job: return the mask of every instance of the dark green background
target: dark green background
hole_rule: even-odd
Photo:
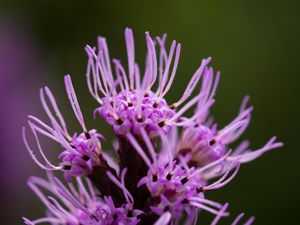
[[[263,1],[195,1],[99,1],[9,1],[0,3],[1,13],[9,16],[21,24],[23,30],[29,30],[39,48],[40,56],[45,64],[44,70],[48,70],[48,75],[40,77],[43,84],[47,84],[61,96],[61,104],[67,103],[63,89],[63,74],[71,73],[85,115],[91,115],[92,110],[96,105],[87,91],[84,77],[86,64],[86,56],[83,48],[87,43],[95,44],[97,35],[103,35],[108,39],[111,56],[124,59],[125,55],[123,32],[126,25],[133,28],[139,56],[138,61],[143,63],[144,43],[144,31],[150,31],[152,36],[167,33],[169,38],[178,40],[182,45],[182,55],[176,79],[171,92],[167,97],[171,101],[177,99],[191,75],[203,57],[212,56],[214,69],[221,71],[221,80],[217,94],[217,101],[213,109],[213,114],[220,125],[224,125],[236,116],[241,99],[247,94],[251,94],[251,102],[254,106],[254,113],[251,125],[243,137],[249,138],[253,149],[260,147],[274,134],[285,143],[285,147],[270,153],[247,165],[243,165],[237,178],[225,188],[209,195],[212,199],[230,203],[230,209],[235,215],[241,211],[257,217],[256,224],[299,224],[298,210],[299,200],[299,159],[300,155],[299,140],[299,92],[300,8],[296,1],[267,0]],[[15,201],[3,202],[1,210],[5,224],[20,224],[20,215],[28,215],[31,219],[42,215],[42,206],[26,186],[23,176],[24,184],[18,188],[33,200],[29,202]],[[106,128],[102,128],[103,122],[99,119],[95,122],[89,119],[89,126],[95,126],[104,133],[110,132]],[[38,89],[29,91],[37,95]],[[72,112],[68,108],[66,113]],[[14,205],[13,209],[8,204]],[[30,160],[28,156],[25,160]]]

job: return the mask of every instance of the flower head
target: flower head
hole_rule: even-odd
[[[250,97],[245,98],[235,119],[220,130],[210,115],[210,109],[215,101],[215,93],[220,77],[219,72],[215,73],[208,65],[210,58],[204,59],[192,77],[179,100],[170,105],[165,97],[172,85],[176,72],[179,60],[181,45],[173,41],[168,52],[165,46],[166,35],[153,40],[146,31],[147,54],[145,70],[142,74],[135,60],[133,34],[131,29],[125,28],[125,38],[128,60],[127,72],[119,60],[112,60],[114,67],[113,71],[105,38],[99,36],[98,47],[85,47],[88,54],[87,83],[90,93],[99,104],[94,112],[102,117],[112,128],[117,138],[114,142],[115,154],[102,149],[101,143],[105,140],[95,127],[88,131],[69,75],[65,76],[65,85],[70,104],[83,131],[69,133],[64,119],[50,90],[46,87],[40,91],[40,98],[51,125],[46,124],[36,117],[30,116],[28,122],[42,160],[37,158],[29,144],[25,128],[23,128],[23,136],[26,147],[36,163],[48,172],[48,181],[34,177],[29,180],[28,184],[46,206],[48,210],[47,217],[35,220],[23,219],[28,224],[38,224],[46,221],[53,224],[74,225],[88,224],[95,225],[119,224],[123,225],[148,224],[162,225],[177,224],[187,215],[186,224],[196,224],[198,220],[198,212],[206,211],[215,216],[211,225],[216,225],[220,219],[229,215],[228,203],[222,204],[207,198],[207,193],[222,188],[235,178],[242,164],[253,160],[270,150],[281,147],[282,143],[276,141],[276,137],[271,138],[263,147],[255,151],[249,150],[249,141],[243,141],[236,149],[231,150],[230,144],[237,140],[248,126],[253,108],[246,105]],[[53,140],[62,146],[62,150],[58,156],[60,163],[56,166],[50,162],[42,149],[38,135],[43,135]],[[54,170],[63,171],[68,187],[56,178],[49,172]],[[194,106],[194,114],[188,118],[184,113]],[[200,82],[200,89],[196,97],[190,97]],[[45,189],[53,195],[47,199],[41,189]],[[240,221],[244,214],[239,214],[233,222],[235,225]],[[249,225],[254,221],[254,217],[250,217],[245,224]]]
[[[134,210],[130,202],[118,207],[114,203],[111,197],[100,198],[99,193],[88,179],[76,178],[75,184],[70,184],[68,189],[61,181],[49,174],[47,180],[36,177],[31,177],[28,182],[29,186],[45,205],[47,208],[47,216],[33,221],[23,217],[25,223],[30,225],[47,222],[55,224],[61,224],[76,225],[80,224],[103,225],[121,224],[136,225],[139,221],[138,217],[142,212],[138,210]],[[43,190],[50,192],[50,196],[47,198],[43,192]]]
[[[209,62],[210,58],[203,60],[200,66],[193,76],[184,93],[180,100],[172,105],[168,105],[165,96],[171,87],[174,80],[179,60],[181,45],[174,40],[168,52],[165,46],[166,34],[162,38],[158,37],[156,39],[159,50],[159,55],[157,56],[154,40],[150,36],[149,32],[146,32],[147,56],[145,70],[142,77],[138,64],[135,61],[133,33],[131,29],[125,28],[125,37],[128,59],[128,72],[126,72],[120,61],[116,59],[113,60],[115,71],[115,76],[113,76],[111,63],[105,38],[100,37],[98,40],[98,53],[95,47],[86,46],[86,50],[89,58],[87,73],[87,80],[89,89],[91,94],[98,102],[100,106],[95,112],[100,114],[108,124],[110,124],[117,135],[123,135],[128,132],[131,132],[138,135],[140,128],[144,128],[151,137],[157,136],[160,130],[168,132],[182,114],[198,101],[199,96],[193,99],[178,111],[175,110],[188,99],[199,81],[206,66]],[[154,90],[154,84],[158,87]]]
[[[98,133],[95,129],[88,131],[85,124],[73,87],[70,76],[68,74],[65,78],[65,84],[68,96],[75,115],[81,126],[83,131],[79,134],[75,133],[72,136],[68,131],[65,121],[58,107],[53,95],[48,87],[40,90],[40,98],[45,111],[49,118],[52,126],[48,125],[37,118],[33,116],[29,116],[29,120],[28,123],[34,136],[39,151],[45,163],[43,163],[37,159],[27,140],[25,127],[23,130],[23,138],[28,151],[34,160],[42,169],[49,170],[63,170],[65,173],[65,177],[69,180],[70,176],[86,175],[91,173],[94,167],[100,165],[100,161],[99,157],[101,154],[101,143],[102,135]],[[39,133],[53,140],[62,146],[63,152],[58,155],[61,160],[61,163],[57,166],[53,165],[47,158],[42,149],[38,136]],[[50,108],[46,100],[45,93],[51,105]],[[53,111],[54,113],[51,112],[51,107]]]

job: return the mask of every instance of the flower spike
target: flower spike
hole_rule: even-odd
[[[175,225],[179,224],[196,225],[202,218],[203,211],[213,215],[212,225],[218,225],[222,218],[230,216],[227,203],[222,203],[209,198],[208,193],[227,186],[237,176],[243,163],[249,162],[272,150],[284,146],[274,136],[262,147],[254,151],[249,149],[250,141],[244,140],[233,150],[231,144],[240,138],[250,123],[253,106],[248,106],[249,95],[243,99],[236,117],[226,126],[220,129],[211,114],[211,108],[216,101],[216,92],[220,79],[220,72],[215,70],[209,65],[211,56],[202,60],[178,99],[175,103],[169,104],[167,97],[175,79],[181,52],[181,44],[174,40],[167,47],[166,34],[153,38],[149,32],[145,32],[146,52],[145,67],[143,71],[136,61],[133,30],[126,27],[124,33],[127,58],[126,66],[117,58],[111,59],[106,39],[99,35],[96,47],[86,45],[85,50],[88,55],[86,77],[88,90],[98,104],[94,110],[94,118],[99,120],[98,114],[113,130],[112,150],[102,148],[103,136],[95,129],[98,123],[94,123],[94,129],[89,129],[80,107],[70,75],[64,77],[65,90],[75,116],[81,127],[80,131],[72,132],[68,129],[67,124],[50,89],[46,87],[40,90],[41,103],[49,119],[49,124],[32,115],[28,116],[28,128],[23,127],[22,136],[27,150],[35,163],[47,172],[47,179],[32,177],[28,180],[28,185],[41,201],[47,210],[46,216],[33,220],[23,218],[24,223],[32,225],[46,223],[57,225],[142,225]],[[51,162],[40,140],[41,135],[59,144],[61,151],[58,155],[59,161],[57,165]],[[241,213],[233,221],[232,225],[236,225],[242,221],[245,213]],[[66,181],[58,179],[53,175],[62,171]],[[244,225],[251,225],[255,218],[251,217],[245,220]],[[32,134],[30,139],[27,133],[29,127]],[[29,140],[35,141],[35,150]],[[186,116],[188,111],[192,111],[192,116]]]

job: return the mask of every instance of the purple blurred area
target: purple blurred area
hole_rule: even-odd
[[[35,112],[41,112],[37,93],[45,74],[46,69],[39,54],[38,46],[29,32],[28,25],[25,32],[22,28],[24,27],[24,22],[16,21],[11,18],[2,15],[0,18],[0,106],[1,104],[0,119],[1,163],[0,162],[1,180],[0,190],[1,200],[1,219],[0,224],[22,224],[21,216],[27,213],[32,216],[35,207],[33,206],[39,203],[32,201],[33,195],[30,190],[26,185],[26,181],[28,178],[28,174],[40,174],[41,172],[33,163],[25,149],[21,136],[21,128],[25,125],[27,114]]]

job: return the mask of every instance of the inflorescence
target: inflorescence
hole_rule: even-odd
[[[46,216],[35,220],[23,219],[26,224],[46,223],[68,225],[118,225],[153,224],[160,225],[177,224],[185,218],[185,224],[197,224],[199,212],[206,211],[214,215],[213,225],[217,224],[221,218],[229,215],[228,204],[221,204],[205,197],[207,192],[221,188],[230,182],[237,174],[241,164],[254,160],[266,152],[282,146],[282,142],[276,142],[276,137],[271,138],[263,147],[255,151],[250,151],[248,141],[243,141],[236,149],[231,149],[230,144],[236,141],[249,125],[252,107],[247,106],[249,96],[243,100],[237,116],[233,121],[220,130],[210,115],[210,109],[215,101],[215,94],[220,76],[219,72],[215,73],[209,65],[211,58],[203,59],[184,90],[182,95],[175,103],[169,104],[165,98],[171,87],[175,77],[180,55],[181,45],[174,40],[168,50],[165,46],[166,35],[153,39],[146,31],[147,57],[143,74],[135,60],[135,53],[133,33],[131,29],[125,28],[125,37],[128,63],[126,70],[118,59],[111,60],[105,38],[99,37],[97,47],[86,46],[88,61],[86,77],[89,92],[99,105],[94,112],[94,118],[98,115],[111,126],[115,134],[114,151],[104,151],[101,144],[106,138],[94,128],[88,129],[81,111],[70,76],[66,75],[64,81],[67,95],[81,130],[73,133],[69,131],[63,116],[50,89],[46,87],[40,90],[41,103],[49,119],[48,124],[33,116],[29,115],[28,126],[36,143],[36,150],[32,149],[25,126],[23,130],[23,137],[26,148],[37,165],[47,171],[47,180],[32,176],[28,182],[29,186],[46,206],[47,210]],[[61,151],[58,155],[59,162],[56,166],[48,159],[40,141],[41,135],[51,139],[61,146]],[[53,175],[54,171],[63,171],[65,184]],[[236,217],[232,224],[236,224],[244,217],[243,213]],[[191,108],[195,109],[193,115],[189,117],[183,116]],[[244,224],[251,224],[255,219],[251,216]],[[199,83],[198,95],[192,97]],[[46,197],[45,191],[51,195]],[[39,157],[34,153],[39,151]]]

